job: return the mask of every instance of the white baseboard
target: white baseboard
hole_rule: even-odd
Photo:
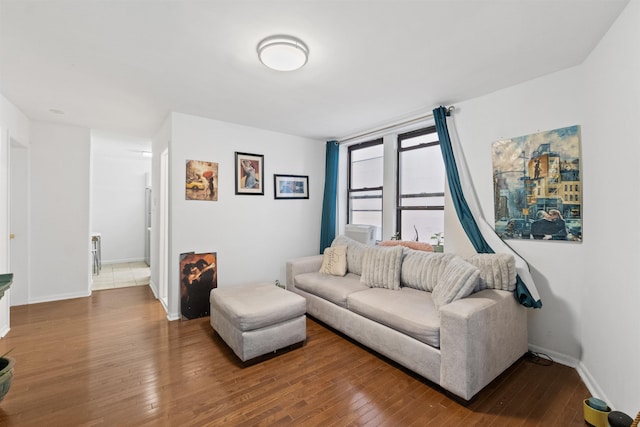
[[[580,362],[576,370],[587,387],[592,396],[596,397],[606,402],[612,402],[606,395],[602,389],[582,362]]]
[[[8,326],[6,326],[1,329],[0,330],[0,338],[1,338],[7,335],[10,330],[10,327]]]
[[[180,320],[181,317],[180,314],[176,313],[171,313],[167,312],[167,319],[170,321]]]
[[[51,295],[39,298],[30,298],[27,304],[32,304],[45,302],[49,302],[69,299],[89,297],[91,294],[90,290],[84,292],[70,293]]]
[[[155,299],[159,299],[159,296],[157,291],[154,285],[152,280],[150,280],[149,285],[150,289],[151,287],[152,292],[154,295]]]
[[[147,260],[143,257],[141,258],[134,258],[124,259],[106,260],[102,260],[101,264],[105,265],[116,264],[125,263],[140,262],[144,262]]]
[[[610,402],[605,393],[583,363],[573,357],[537,346],[529,344],[529,349],[534,352],[548,355],[556,362],[575,369],[592,396],[597,397],[606,402]]]
[[[552,358],[554,362],[577,369],[580,362],[576,358],[541,347],[535,345],[529,344],[529,349],[534,352],[538,353],[542,353],[547,355]]]

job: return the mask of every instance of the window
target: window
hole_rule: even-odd
[[[363,224],[377,226],[376,240],[381,240],[382,232],[382,197],[384,165],[383,160],[383,142],[381,138],[376,140],[358,144],[348,147],[348,163],[349,167],[348,180],[348,224]]]
[[[398,135],[397,170],[397,192],[396,213],[397,229],[402,240],[417,240],[430,243],[432,234],[443,232],[444,228],[444,204],[445,168],[435,126],[426,128]]]

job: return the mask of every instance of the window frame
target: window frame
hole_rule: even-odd
[[[422,211],[439,210],[444,211],[444,200],[442,205],[428,206],[402,206],[402,198],[409,198],[440,197],[444,198],[445,194],[443,188],[443,192],[431,193],[411,193],[405,195],[401,194],[401,154],[408,151],[426,148],[440,145],[439,137],[436,141],[414,145],[409,147],[402,147],[402,141],[429,134],[435,134],[437,137],[437,130],[435,124],[422,128],[397,135],[396,164],[396,175],[395,179],[396,185],[396,199],[395,203],[396,217],[396,232],[399,238],[402,239],[402,211],[406,211],[417,210]]]
[[[384,193],[383,189],[384,183],[384,167],[383,170],[383,185],[376,187],[366,187],[354,189],[352,187],[352,152],[361,149],[372,147],[378,145],[382,145],[384,150],[383,138],[378,138],[376,139],[367,141],[351,145],[347,147],[347,212],[346,210],[347,218],[346,224],[351,224],[352,216],[352,194],[355,193],[371,191],[380,191],[381,208],[380,212],[382,216],[384,213]],[[362,196],[361,198],[377,198],[379,197]]]

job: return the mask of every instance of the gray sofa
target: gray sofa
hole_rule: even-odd
[[[331,245],[337,249],[346,248],[347,273],[343,276],[320,272],[326,254],[288,260],[286,269],[287,289],[304,297],[307,302],[307,313],[368,347],[426,378],[465,400],[469,400],[528,351],[526,309],[518,304],[513,294],[515,283],[515,264],[513,257],[505,255],[478,255],[464,260],[457,255],[416,251],[402,247],[394,248],[369,247],[340,235]],[[466,272],[467,291],[459,292],[452,302],[442,300],[442,282],[452,282],[452,276],[461,275],[450,271],[453,264],[463,266]],[[372,277],[390,277],[391,283],[380,285]],[[468,290],[472,280],[473,288]]]

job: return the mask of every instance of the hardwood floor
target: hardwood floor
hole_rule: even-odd
[[[464,406],[436,386],[363,348],[311,319],[307,321],[308,342],[303,346],[245,367],[210,327],[208,318],[170,322],[147,286],[93,292],[93,297],[16,307],[11,308],[11,332],[0,341],[0,354],[14,347],[11,355],[16,361],[13,385],[0,406],[0,426],[215,426],[219,425],[382,426],[584,426],[581,402],[589,393],[575,370],[561,365],[541,366],[523,358]]]

